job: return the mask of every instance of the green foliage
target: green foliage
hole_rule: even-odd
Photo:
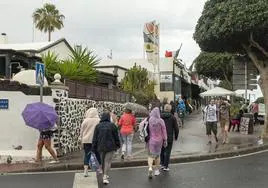
[[[219,86],[220,87],[224,88],[228,90],[232,90],[231,91],[233,90],[232,83],[228,81],[224,80],[222,81],[220,81]]]
[[[57,73],[59,73],[59,67],[58,65],[60,62],[57,55],[53,53],[52,53],[49,51],[46,55],[42,54],[42,61],[44,62],[46,70],[45,73],[45,75],[48,80],[48,82],[53,82],[54,78],[54,75]]]
[[[36,9],[32,16],[35,24],[36,28],[43,32],[48,33],[48,39],[50,42],[51,38],[51,32],[54,32],[56,28],[57,29],[59,30],[64,27],[63,20],[65,19],[64,15],[62,15],[56,7],[56,6],[52,4],[47,3],[41,8]]]
[[[93,52],[90,51],[86,48],[82,49],[75,49],[72,54],[68,59],[63,60],[59,60],[57,55],[54,54],[49,52],[45,55],[42,56],[43,62],[45,63],[46,69],[46,75],[48,79],[50,82],[54,80],[53,76],[57,73],[61,74],[62,78],[64,79],[68,79],[88,82],[92,82],[96,81],[97,77],[97,73],[95,68],[94,67],[98,64],[99,60],[96,55],[93,55]]]
[[[124,91],[128,92],[133,95],[136,99],[136,102],[140,104],[145,105],[149,104],[150,100],[152,100],[155,94],[154,93],[154,82],[149,80],[148,77],[148,73],[147,69],[143,68],[140,67],[142,66],[138,66],[135,64],[127,73],[125,77],[123,79],[121,84]]]
[[[239,52],[242,50],[244,51],[242,44],[249,44],[250,39],[250,35],[253,34],[256,40],[263,46],[267,47],[267,40],[263,40],[267,37],[268,31],[268,0],[210,0],[206,2],[203,12],[201,16],[198,21],[194,35],[194,38],[201,48],[202,50],[216,52],[214,51],[226,52],[224,51],[233,52]]]
[[[231,54],[225,53],[215,53],[201,52],[197,58],[194,61],[195,68],[198,74],[213,79],[217,80],[217,79],[226,81],[231,82],[232,78],[233,70],[232,66],[233,61],[233,57]]]
[[[236,115],[237,114],[239,113],[241,106],[241,104],[239,103],[234,103],[231,105],[230,112],[231,118],[234,118]]]
[[[260,97],[256,99],[255,103],[260,103],[264,104],[264,97]]]

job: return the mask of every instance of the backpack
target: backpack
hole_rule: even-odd
[[[143,121],[141,122],[140,127],[140,133],[139,137],[142,142],[146,142],[146,143],[148,142],[150,138],[149,129],[149,117],[148,117]]]

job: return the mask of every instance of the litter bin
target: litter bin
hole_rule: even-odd
[[[253,134],[254,130],[254,117],[252,113],[244,113],[242,119],[241,117],[240,128],[240,133],[243,134]]]

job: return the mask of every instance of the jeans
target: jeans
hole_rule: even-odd
[[[84,165],[89,165],[90,155],[90,153],[92,149],[92,144],[90,143],[85,143],[83,144],[84,154]],[[101,161],[100,156],[98,152],[95,152],[96,157],[99,163],[100,165],[101,163]]]
[[[168,144],[166,148],[162,147],[160,158],[161,162],[160,162],[162,166],[166,167],[166,169],[169,165],[171,152],[173,144],[173,142],[168,142]]]
[[[134,134],[129,134],[131,135],[122,135],[122,142],[123,140],[122,151],[124,154],[125,152],[127,156],[131,156],[132,154],[132,142]]]

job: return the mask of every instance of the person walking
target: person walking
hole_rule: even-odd
[[[59,163],[59,160],[55,151],[53,150],[52,145],[52,138],[55,131],[56,133],[56,127],[53,128],[55,129],[45,130],[40,131],[39,139],[38,142],[37,147],[36,160],[35,158],[34,163],[40,163],[42,160],[42,152],[44,145],[46,149],[50,154],[53,158],[55,160],[53,160],[49,162],[50,164]]]
[[[90,157],[90,153],[92,149],[92,143],[94,131],[96,127],[100,120],[98,113],[98,110],[95,108],[91,108],[89,109],[88,109],[85,115],[85,118],[81,125],[79,140],[81,140],[82,146],[83,144],[84,154],[84,177],[88,177],[88,169]],[[101,162],[99,154],[96,151],[96,156],[99,162]]]
[[[223,98],[220,99],[219,112],[219,117],[221,129],[222,136],[223,140],[222,142],[223,144],[228,143],[228,132],[230,121],[230,110],[231,104],[229,104],[227,100]]]
[[[134,130],[136,125],[136,119],[132,113],[132,110],[126,108],[124,113],[121,117],[119,121],[118,125],[120,128],[120,132],[123,143],[122,146],[122,150],[121,159],[125,159],[125,155],[127,155],[127,159],[131,159],[132,157],[132,142],[134,134]]]
[[[210,102],[210,104],[205,107],[204,110],[204,119],[206,126],[206,133],[208,137],[208,144],[212,144],[212,140],[211,132],[213,132],[214,136],[216,142],[218,142],[217,133],[217,124],[219,117],[218,108],[217,110],[217,105],[215,103],[214,99],[211,99]]]
[[[161,168],[165,171],[169,171],[169,165],[171,152],[174,138],[175,138],[176,141],[178,138],[179,133],[179,129],[176,118],[172,115],[171,110],[172,110],[172,106],[168,104],[167,103],[164,107],[164,111],[161,115],[161,118],[164,120],[166,128],[167,136],[167,147],[162,147],[160,158],[161,158]]]
[[[94,153],[99,152],[101,160],[101,164],[103,173],[103,183],[105,184],[109,184],[109,175],[108,175],[110,170],[113,157],[114,154],[116,150],[120,148],[120,142],[119,140],[117,128],[115,124],[111,122],[110,112],[104,112],[101,117],[100,123],[96,126],[94,133],[92,144],[92,150]]]
[[[163,119],[161,119],[160,114],[160,109],[156,106],[151,112],[149,117],[149,141],[147,142],[148,154],[148,168],[149,166],[148,172],[148,176],[151,180],[153,176],[153,172],[154,172],[155,177],[156,176],[160,175],[160,157],[162,146],[166,147],[167,145],[167,135],[165,123]],[[155,170],[153,171],[153,164],[155,161]]]

